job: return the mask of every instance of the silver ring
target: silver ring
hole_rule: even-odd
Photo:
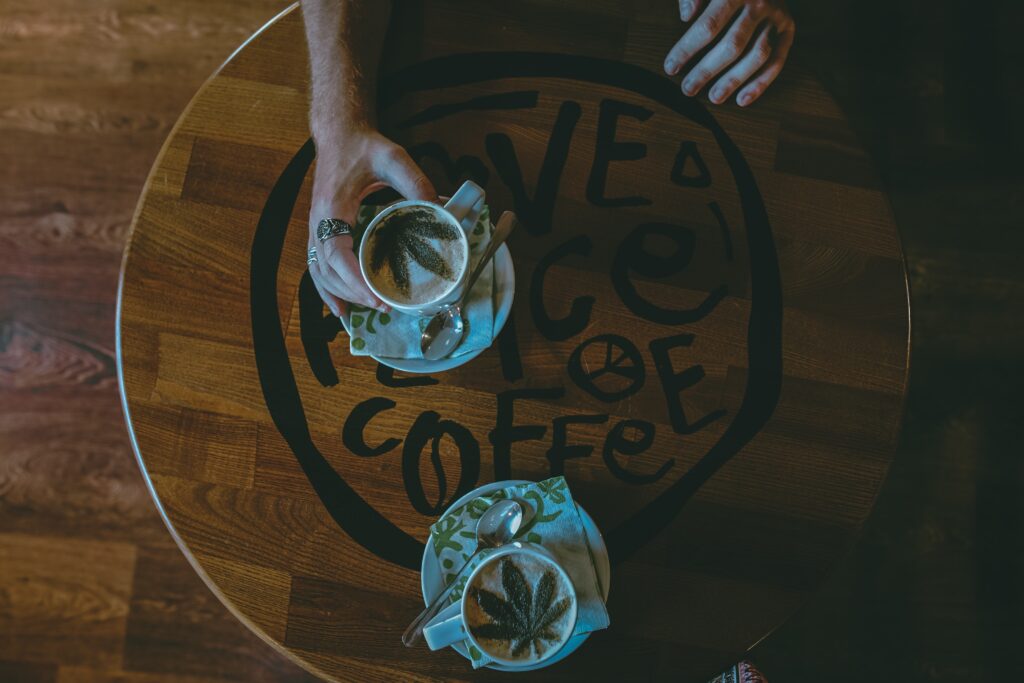
[[[307,266],[311,265],[314,263],[318,262],[317,250],[316,247],[309,247],[307,254]]]
[[[337,236],[351,234],[351,225],[341,219],[333,218],[324,218],[318,223],[317,233],[318,241],[323,242]]]

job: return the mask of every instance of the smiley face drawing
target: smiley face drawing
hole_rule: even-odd
[[[566,475],[578,497],[615,496],[618,503],[600,519],[613,563],[629,557],[672,524],[694,494],[762,429],[778,402],[782,373],[782,295],[774,238],[754,177],[739,149],[709,112],[663,77],[629,64],[561,54],[495,52],[444,57],[416,64],[384,79],[379,90],[383,130],[406,146],[443,194],[470,178],[484,187],[493,210],[514,209],[522,224],[510,243],[516,270],[516,302],[509,322],[491,349],[464,367],[432,377],[400,377],[365,358],[350,358],[337,319],[326,315],[309,280],[290,284],[297,321],[282,322],[278,274],[287,228],[314,157],[311,141],[296,152],[266,199],[251,249],[250,296],[255,360],[266,404],[278,431],[336,524],[363,547],[398,566],[418,568],[424,545],[415,537],[451,502],[484,481]]]

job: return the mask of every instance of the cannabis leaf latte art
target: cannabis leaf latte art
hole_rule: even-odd
[[[466,267],[467,258],[465,240],[460,238],[461,228],[451,220],[445,220],[444,216],[423,206],[413,206],[396,210],[381,221],[368,236],[366,272],[375,288],[388,298],[398,303],[412,305],[433,301],[443,296],[459,278]]]
[[[550,564],[532,555],[513,552],[485,565],[475,576],[466,594],[465,616],[469,629],[477,641],[490,657],[526,663],[543,659],[557,651],[572,634],[576,616],[575,594],[562,574]]]

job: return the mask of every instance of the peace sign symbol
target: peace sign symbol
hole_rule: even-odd
[[[621,400],[637,392],[643,387],[645,380],[645,371],[642,355],[634,344],[622,336],[611,334],[594,336],[580,344],[571,355],[568,365],[568,374],[575,384],[599,400],[609,403]],[[596,366],[584,361],[596,355],[585,356],[587,350],[598,344],[604,344],[603,364]],[[596,380],[610,376],[618,379],[606,379],[599,384]],[[623,387],[623,379],[626,383]]]

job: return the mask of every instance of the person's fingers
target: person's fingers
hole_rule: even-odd
[[[702,3],[701,0],[680,0],[679,4],[680,18],[682,22],[689,22],[696,16]]]
[[[741,89],[737,96],[737,103],[741,106],[747,106],[757,100],[780,73],[782,69],[794,40],[794,31],[791,26],[785,31],[778,35],[775,47],[770,58],[753,79]]]
[[[335,271],[329,262],[329,242],[320,243],[315,237],[310,237],[310,244],[317,244],[318,260],[309,266],[310,273],[318,289],[340,301],[345,302],[355,301],[351,288],[343,276]],[[336,239],[352,239],[349,237],[337,237]]]
[[[364,305],[353,292],[341,275],[336,272],[330,264],[324,263],[320,268],[320,282],[323,288],[330,294],[346,302]]]
[[[765,24],[758,33],[753,43],[744,55],[723,75],[719,79],[711,90],[709,97],[716,104],[720,104],[730,97],[736,90],[750,79],[768,60],[772,54],[771,35],[773,28],[771,24]]]
[[[692,96],[696,94],[717,75],[740,57],[746,49],[757,26],[757,17],[748,9],[744,9],[726,32],[697,64],[690,71],[683,80],[682,89],[685,94]]]
[[[319,261],[311,266],[310,271],[316,283],[327,293],[342,301],[348,302],[353,301],[353,295],[351,289],[341,275],[337,273],[329,263],[326,254],[320,253]]]
[[[315,263],[310,265],[310,275],[316,289],[323,302],[326,304],[329,309],[335,316],[340,317],[345,307],[344,301],[326,290],[323,286],[320,281],[322,277],[320,270]]]
[[[328,287],[327,278],[324,272],[329,270],[326,266],[323,250],[314,236],[310,235],[308,242],[308,247],[316,250],[317,260],[307,264],[308,271],[318,293],[323,301],[335,316],[339,316],[344,308],[345,292],[336,287]]]
[[[340,219],[354,226],[358,212],[360,201],[359,195],[353,193],[353,188],[357,186],[353,184],[345,187],[339,187],[336,191],[324,198],[314,198],[311,207],[309,217],[309,230],[311,242],[311,246],[316,246],[319,250],[323,247],[317,238],[318,226],[324,219],[331,218]]]
[[[347,236],[340,236],[324,242],[324,263],[330,272],[327,278],[328,282],[339,288],[343,287],[346,291],[345,299],[350,302],[384,311],[390,310],[388,306],[370,291],[363,277],[359,266],[357,257],[351,247],[351,238]]]
[[[712,0],[699,17],[684,33],[677,43],[671,48],[665,59],[664,68],[668,74],[674,75],[698,53],[714,40],[729,24],[735,12],[736,6],[736,0]]]
[[[376,170],[379,177],[407,199],[417,199],[437,202],[438,196],[432,183],[404,149],[397,145],[391,145],[385,153],[380,156]]]

